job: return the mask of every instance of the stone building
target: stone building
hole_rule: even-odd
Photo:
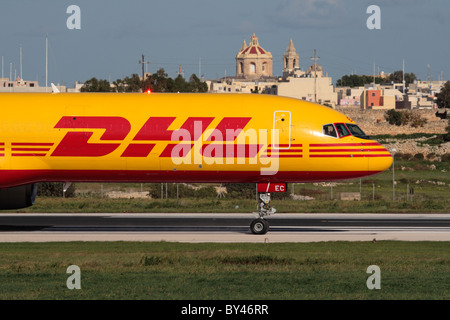
[[[222,93],[263,93],[295,98],[319,103],[334,107],[337,102],[337,95],[334,91],[332,80],[319,64],[315,62],[304,72],[300,67],[300,58],[291,38],[283,57],[283,77],[273,77],[273,61],[272,54],[264,49],[259,44],[258,37],[253,33],[249,45],[244,41],[236,57],[236,76],[207,81],[209,92]]]
[[[259,44],[258,37],[253,33],[248,46],[244,40],[240,50],[236,56],[236,78],[241,78],[249,80],[253,80],[265,78],[269,78],[273,76],[273,58],[271,53],[263,49]]]
[[[299,57],[298,53],[297,53],[293,43],[292,38],[291,38],[287,49],[283,56],[283,74],[287,73],[291,73],[295,71],[294,70],[299,68]]]

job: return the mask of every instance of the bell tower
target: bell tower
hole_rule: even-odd
[[[295,69],[299,67],[299,56],[297,53],[293,43],[292,38],[291,38],[288,46],[286,51],[283,56],[283,73],[290,73],[294,72]]]

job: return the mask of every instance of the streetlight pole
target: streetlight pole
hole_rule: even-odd
[[[395,156],[396,150],[394,147],[392,150],[393,163],[392,167],[393,177],[393,202],[395,199]]]

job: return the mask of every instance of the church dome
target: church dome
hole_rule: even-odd
[[[263,49],[259,44],[258,38],[253,32],[253,34],[250,40],[250,44],[249,45],[245,47],[245,40],[244,42],[239,53],[238,52],[238,56],[245,55],[258,55],[256,56],[262,55],[266,55],[272,57],[271,53]]]
[[[311,73],[314,72],[314,64],[312,65],[308,68],[307,73]],[[322,72],[323,70],[323,69],[320,65],[316,65],[316,67],[315,71],[318,72]]]

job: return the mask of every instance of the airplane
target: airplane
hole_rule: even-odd
[[[3,108],[0,123],[0,210],[20,209],[34,204],[38,183],[43,182],[64,182],[66,187],[71,182],[128,182],[241,183],[257,183],[260,196],[257,215],[250,225],[251,233],[266,234],[270,226],[265,217],[277,211],[270,204],[270,192],[285,192],[287,183],[320,182],[359,178],[380,173],[392,165],[392,156],[383,146],[366,135],[352,119],[334,109],[307,101],[277,96],[257,94],[118,93],[0,93]]]

